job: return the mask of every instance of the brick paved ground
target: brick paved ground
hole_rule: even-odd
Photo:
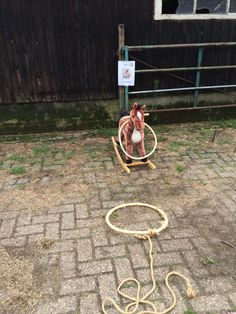
[[[141,169],[133,170],[130,175],[123,173],[110,146],[110,156],[102,158],[77,166],[73,175],[79,184],[87,184],[90,188],[88,195],[75,195],[75,198],[59,206],[53,206],[45,211],[38,213],[29,208],[19,211],[2,209],[0,213],[0,243],[13,256],[30,255],[35,249],[35,242],[44,236],[54,241],[51,247],[42,251],[35,260],[35,283],[41,292],[42,296],[35,309],[36,314],[58,313],[95,314],[101,313],[101,301],[106,296],[110,296],[120,303],[125,301],[117,296],[116,289],[121,280],[127,277],[135,276],[142,284],[142,293],[150,289],[151,281],[149,276],[148,251],[147,243],[132,237],[116,234],[107,227],[104,218],[108,210],[114,206],[126,202],[140,201],[159,206],[167,213],[169,220],[169,227],[153,240],[155,274],[158,279],[158,287],[152,298],[157,302],[158,308],[163,310],[171,300],[163,281],[169,270],[178,270],[190,277],[197,292],[197,298],[191,300],[187,299],[182,282],[178,280],[173,280],[178,299],[178,306],[171,312],[176,314],[189,313],[221,313],[236,312],[236,242],[235,238],[236,226],[236,155],[234,151],[228,152],[220,149],[210,148],[203,151],[188,151],[179,156],[155,155],[154,162],[158,170]],[[144,228],[157,226],[157,219],[154,213],[138,208],[131,213],[124,211],[124,217],[120,213],[113,217],[114,223],[131,228]],[[2,182],[2,190],[23,182],[15,180]],[[2,309],[3,313],[17,313],[6,303]],[[0,286],[0,301],[4,300],[4,289]],[[128,285],[125,290],[133,292],[133,287]],[[52,177],[48,179],[53,185],[53,180],[60,180]],[[111,309],[109,313],[117,313]]]

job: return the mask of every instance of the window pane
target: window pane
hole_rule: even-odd
[[[226,14],[227,0],[197,0],[197,3],[196,14],[208,14],[206,13],[215,14]]]
[[[230,1],[230,5],[229,12],[232,13],[236,13],[236,0],[232,0]]]
[[[163,0],[162,7],[162,14],[192,14],[193,12],[193,1],[195,0]]]
[[[179,5],[176,12],[178,14],[193,14],[193,8],[194,0],[179,0]]]

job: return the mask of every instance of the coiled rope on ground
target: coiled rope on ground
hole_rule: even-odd
[[[152,205],[147,204],[143,203],[129,203],[127,204],[119,205],[108,211],[106,218],[106,222],[111,229],[117,232],[125,234],[134,235],[139,239],[148,240],[149,244],[150,273],[152,281],[152,287],[150,291],[146,293],[143,297],[140,295],[141,287],[139,281],[134,278],[127,278],[121,282],[117,289],[118,294],[131,301],[130,302],[123,311],[120,307],[112,298],[108,297],[105,298],[102,303],[102,310],[104,314],[109,314],[106,310],[106,305],[109,303],[113,305],[119,313],[124,314],[164,314],[169,312],[174,309],[177,303],[177,299],[175,293],[171,287],[169,283],[170,277],[174,276],[178,276],[183,279],[186,283],[187,291],[186,290],[188,298],[193,298],[197,295],[193,289],[189,279],[185,276],[178,272],[173,271],[168,273],[165,278],[165,283],[172,297],[173,301],[171,305],[166,309],[162,311],[157,311],[155,304],[147,299],[154,291],[156,288],[156,282],[154,277],[153,258],[153,246],[152,242],[151,237],[157,235],[168,226],[168,220],[167,216],[164,211]],[[150,208],[158,212],[163,219],[161,226],[157,229],[153,229],[149,228],[148,230],[144,231],[128,230],[119,228],[113,225],[110,221],[110,216],[116,211],[122,208],[131,207],[134,206],[141,206],[145,207]],[[137,288],[137,292],[135,297],[130,296],[122,291],[121,290],[127,282],[132,282],[136,284]],[[153,310],[146,310],[137,312],[139,307],[142,304],[148,306]]]

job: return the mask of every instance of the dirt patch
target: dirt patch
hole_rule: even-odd
[[[53,244],[53,240],[50,239],[45,237],[41,237],[43,238],[38,239],[36,243],[36,247],[38,250],[42,250],[49,249]]]
[[[234,128],[223,128],[212,125],[201,123],[203,124],[184,124],[160,127],[154,127],[157,137],[158,143],[157,150],[160,155],[176,155],[183,154],[189,150],[194,151],[204,150],[209,148],[213,148],[217,150],[221,150],[224,149],[224,151],[232,152],[236,146],[236,132]],[[150,141],[149,136],[147,142]]]
[[[0,267],[0,286],[2,299],[0,305],[0,312],[4,314],[5,306],[9,311],[9,305],[11,306],[12,312],[22,314],[31,312],[34,307],[37,303],[40,298],[40,294],[39,293],[34,286],[33,279],[34,261],[30,259],[22,258],[18,258],[10,256],[6,250],[2,247],[0,247],[0,258],[1,262]]]
[[[41,181],[34,181],[29,184],[20,186],[9,190],[5,190],[1,192],[1,203],[0,210],[20,210],[31,209],[31,211],[35,211],[44,210],[52,207],[58,205],[68,202],[68,200],[85,196],[89,190],[89,186],[81,183],[77,181],[77,178],[70,178],[65,181],[63,178],[59,178],[55,181],[46,183]]]

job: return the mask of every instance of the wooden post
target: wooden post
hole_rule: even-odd
[[[125,45],[125,29],[124,24],[119,24],[118,27],[118,60],[124,60],[124,51],[122,51],[122,47],[123,49]],[[123,110],[124,108],[125,93],[125,89],[123,86],[119,86],[119,110]]]

